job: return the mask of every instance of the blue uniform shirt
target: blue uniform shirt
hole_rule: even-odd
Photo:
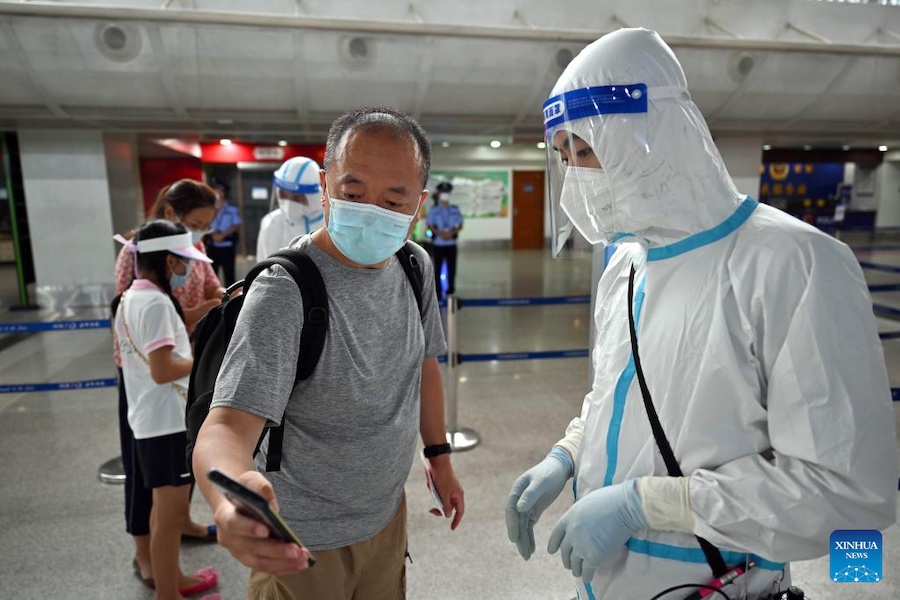
[[[426,223],[435,233],[432,242],[435,246],[452,246],[457,244],[456,239],[445,239],[438,236],[435,232],[442,231],[448,231],[452,230],[463,223],[463,217],[458,207],[454,205],[443,206],[439,203],[430,210],[426,219]]]
[[[238,209],[226,201],[217,213],[212,223],[212,228],[214,232],[223,232],[236,225],[240,225],[241,221]],[[226,238],[219,242],[214,242],[213,245],[217,247],[230,247],[234,245],[233,240]]]

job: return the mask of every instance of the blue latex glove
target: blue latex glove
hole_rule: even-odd
[[[607,555],[622,548],[633,534],[648,526],[634,478],[625,482],[595,490],[575,502],[560,519],[552,531],[548,544],[548,551],[551,555],[560,549],[563,566],[572,571],[573,575],[582,577],[583,581],[589,582],[593,579],[596,568]]]
[[[515,543],[521,556],[527,561],[535,550],[534,534],[533,527],[547,507],[558,497],[574,470],[574,465],[570,456],[565,450],[555,447],[545,459],[527,471],[515,481],[510,491],[505,511],[508,536],[511,542]]]

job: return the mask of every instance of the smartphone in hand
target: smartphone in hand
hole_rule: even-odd
[[[270,537],[286,542],[295,544],[302,548],[304,545],[296,534],[280,516],[277,512],[273,511],[268,502],[263,496],[216,469],[210,469],[207,475],[209,480],[230,502],[236,506],[239,513],[262,523],[267,526],[270,532]],[[310,567],[316,563],[311,554],[308,563]]]
[[[441,516],[446,516],[443,505],[443,501],[435,483],[431,466],[427,459],[424,456],[424,454],[420,453],[420,457],[423,463],[425,469],[427,486],[429,490],[434,508],[438,510]]]

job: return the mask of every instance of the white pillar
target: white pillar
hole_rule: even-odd
[[[114,254],[110,239],[113,231],[103,138],[99,131],[39,130],[19,130],[18,137],[25,196],[33,253],[39,304],[46,308],[55,309],[70,307],[101,306],[109,301],[114,279]]]
[[[109,191],[112,224],[114,232],[123,234],[134,229],[144,221],[144,211],[136,135],[132,133],[110,133],[103,136]],[[119,245],[114,250],[118,251]]]
[[[900,152],[891,152],[884,157],[884,161],[875,172],[866,176],[875,178],[875,182],[865,181],[863,186],[864,190],[871,188],[873,203],[877,205],[876,228],[896,227],[900,226]],[[857,197],[861,181],[858,173],[855,188]]]
[[[760,167],[762,163],[762,136],[744,136],[736,137],[728,136],[726,137],[716,137],[715,142],[739,193],[749,195],[755,199],[759,198],[760,176]]]

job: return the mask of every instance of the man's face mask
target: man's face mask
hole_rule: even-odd
[[[398,251],[406,241],[414,215],[407,215],[395,212],[373,205],[329,198],[330,208],[327,231],[341,253],[353,262],[363,265],[372,265],[382,262]]]

